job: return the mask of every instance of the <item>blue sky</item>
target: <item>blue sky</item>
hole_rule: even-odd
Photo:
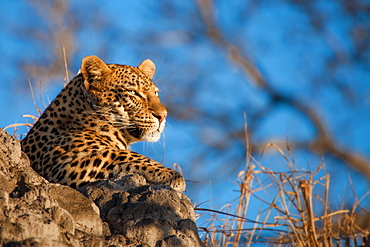
[[[152,59],[157,65],[155,80],[162,91],[163,103],[171,110],[164,139],[157,143],[138,143],[133,148],[143,154],[160,161],[169,166],[177,162],[182,168],[187,179],[207,184],[188,183],[188,196],[198,203],[212,199],[205,207],[224,204],[238,196],[236,184],[237,175],[245,166],[244,154],[245,145],[242,139],[231,137],[234,130],[243,129],[245,113],[252,131],[251,140],[256,143],[289,141],[296,142],[310,141],[315,135],[315,130],[306,116],[285,105],[270,105],[270,100],[264,91],[253,85],[240,68],[228,60],[227,51],[214,44],[204,33],[205,28],[195,2],[121,1],[66,1],[66,12],[55,22],[48,20],[54,16],[41,5],[26,1],[9,1],[1,3],[3,14],[0,18],[0,44],[2,76],[0,83],[0,126],[26,122],[22,114],[37,114],[30,92],[28,80],[32,83],[37,105],[44,110],[40,97],[46,102],[53,99],[64,85],[64,66],[50,78],[30,73],[22,69],[26,65],[38,66],[45,69],[62,49],[63,37],[57,43],[52,35],[66,28],[73,29],[72,48],[67,51],[70,80],[78,70],[81,59],[88,55],[99,55],[105,62],[137,65],[146,58]],[[313,29],[304,10],[283,1],[264,1],[256,5],[249,1],[215,1],[215,21],[222,33],[257,65],[271,86],[284,95],[288,95],[313,108],[340,146],[358,153],[370,160],[369,64],[351,57],[354,45],[348,35],[353,22],[335,1],[318,1],[316,8],[324,14],[324,28],[319,32]],[[345,200],[351,201],[351,190],[348,180],[349,174],[356,183],[356,191],[363,195],[369,188],[368,181],[357,172],[350,169],[341,161],[330,156],[324,157],[327,170],[332,176],[333,200],[339,191],[345,191]],[[298,149],[293,152],[296,161],[302,169],[314,169],[322,162],[322,156],[305,149]],[[274,151],[263,156],[262,163],[274,170],[285,170],[284,159]],[[344,60],[331,70],[327,63],[341,61],[337,54],[342,54]],[[268,112],[260,118],[254,116],[263,111]],[[26,133],[26,129],[19,128],[18,134]],[[343,200],[338,200],[333,204],[340,204]],[[42,92],[38,89],[41,80]],[[259,151],[255,156],[259,161]]]

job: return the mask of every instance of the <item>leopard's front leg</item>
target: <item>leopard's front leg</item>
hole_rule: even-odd
[[[58,178],[58,174],[48,180],[52,182],[57,182],[68,185],[75,188],[83,185],[88,182],[92,182],[98,180],[113,178],[119,174],[122,175],[137,174],[142,175],[146,179],[148,183],[158,185],[170,185],[174,190],[181,191],[185,191],[186,186],[184,178],[177,172],[164,166],[157,162],[135,152],[126,150],[101,150],[97,153],[89,154],[85,155],[82,153],[77,154],[74,159],[63,159],[61,156],[59,160],[64,160],[64,164],[59,164],[59,166],[65,166],[60,170],[67,170],[63,172],[65,175]]]

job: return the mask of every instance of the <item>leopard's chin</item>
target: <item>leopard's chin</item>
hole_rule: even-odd
[[[161,131],[159,130],[155,130],[155,131],[145,134],[142,136],[142,140],[144,140],[150,142],[157,142],[160,138]]]

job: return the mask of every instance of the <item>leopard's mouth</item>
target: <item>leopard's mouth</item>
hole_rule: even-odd
[[[135,127],[137,128],[129,128],[128,131],[130,135],[136,139],[142,140],[141,139],[143,138],[141,138],[143,135],[144,134],[142,129]]]

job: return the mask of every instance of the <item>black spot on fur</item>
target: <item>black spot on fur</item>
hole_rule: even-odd
[[[70,175],[71,180],[75,180],[77,178],[78,174],[79,173],[75,173],[73,172],[70,174],[74,173],[71,177]]]
[[[117,156],[113,151],[111,154],[111,159],[114,160],[115,160],[115,159]]]
[[[83,170],[80,174],[80,179],[83,179],[84,178],[86,174],[86,170]]]
[[[125,156],[118,156],[116,159],[120,161],[124,161],[128,158]]]
[[[96,173],[96,171],[94,170],[93,171],[89,171],[91,172],[87,175],[91,178],[95,178],[94,177]]]
[[[95,167],[99,167],[102,161],[99,159],[95,159],[93,163],[94,168]]]
[[[109,162],[107,161],[105,161],[102,167],[102,169],[106,168],[108,166]]]
[[[70,178],[76,174],[76,173],[72,171],[69,176],[69,178]]]
[[[106,158],[109,152],[110,151],[106,151],[101,155],[105,158]]]
[[[83,167],[87,166],[88,160],[85,160],[81,162],[80,167],[81,168],[85,168]]]

